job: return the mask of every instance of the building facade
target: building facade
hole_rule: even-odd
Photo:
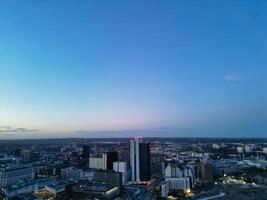
[[[133,139],[135,140],[130,140],[130,158],[132,173],[132,181],[147,181],[151,179],[150,164],[150,145],[151,144],[147,143],[140,142],[138,138]]]
[[[6,186],[10,184],[15,183],[21,180],[27,179],[30,180],[34,179],[34,171],[32,167],[16,167],[12,168],[0,169],[0,185],[1,187]]]

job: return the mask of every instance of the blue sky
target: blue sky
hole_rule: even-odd
[[[266,137],[267,126],[267,1],[222,1],[164,0],[127,1],[119,0],[109,1],[105,0],[75,1],[52,0],[42,1],[17,1],[1,0],[0,5],[0,138],[79,137],[130,137],[135,134],[147,136],[234,137]]]

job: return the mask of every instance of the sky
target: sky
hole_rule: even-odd
[[[48,0],[44,1],[28,0],[0,0],[0,139],[64,137],[131,137],[137,135],[156,137],[267,137],[267,2],[262,0],[254,1],[250,0],[220,1],[206,0],[202,1],[192,0],[79,0]]]

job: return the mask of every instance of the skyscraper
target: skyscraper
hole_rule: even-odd
[[[120,147],[116,149],[116,151],[118,155],[118,161],[123,162],[127,162],[127,166],[130,166],[130,148],[128,147]]]
[[[113,151],[109,152],[107,152],[103,154],[104,164],[107,170],[113,170],[113,162],[117,162],[118,161],[118,157],[117,152]]]
[[[82,157],[85,159],[89,159],[90,155],[90,149],[89,145],[85,145],[83,146],[83,150]]]
[[[83,146],[82,159],[82,165],[83,167],[88,166],[89,166],[90,151],[90,146],[89,145],[85,145]]]
[[[211,182],[213,179],[213,168],[211,164],[209,163],[200,163],[198,167],[199,167],[200,179],[200,181],[207,182]]]
[[[133,139],[135,140],[130,140],[130,159],[132,171],[132,180],[135,181],[146,181],[150,180],[151,176],[150,171],[150,147],[149,143],[147,143],[139,142],[138,138]]]
[[[164,164],[164,155],[159,153],[153,153],[150,155],[151,165],[151,176],[162,177],[163,173],[163,169],[165,169]]]

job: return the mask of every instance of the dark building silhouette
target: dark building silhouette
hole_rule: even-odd
[[[21,155],[22,149],[18,148],[19,149],[15,149],[14,154],[15,157],[20,157]]]
[[[83,151],[82,155],[83,159],[89,159],[90,155],[90,149],[89,145],[84,145],[83,147]]]
[[[40,154],[38,151],[30,151],[30,160],[31,162],[35,162],[39,160]]]
[[[140,180],[142,180],[147,181],[151,179],[150,164],[150,144],[148,143],[140,143],[139,145],[139,149],[140,157],[139,155],[140,161]]]
[[[112,152],[108,152],[104,154],[104,158],[106,161],[106,169],[109,170],[113,170],[113,162],[117,162],[118,160],[118,156],[117,152],[113,151]]]
[[[90,146],[88,145],[84,145],[83,148],[82,159],[80,161],[79,166],[81,167],[85,167],[89,166],[90,151],[91,153]]]

